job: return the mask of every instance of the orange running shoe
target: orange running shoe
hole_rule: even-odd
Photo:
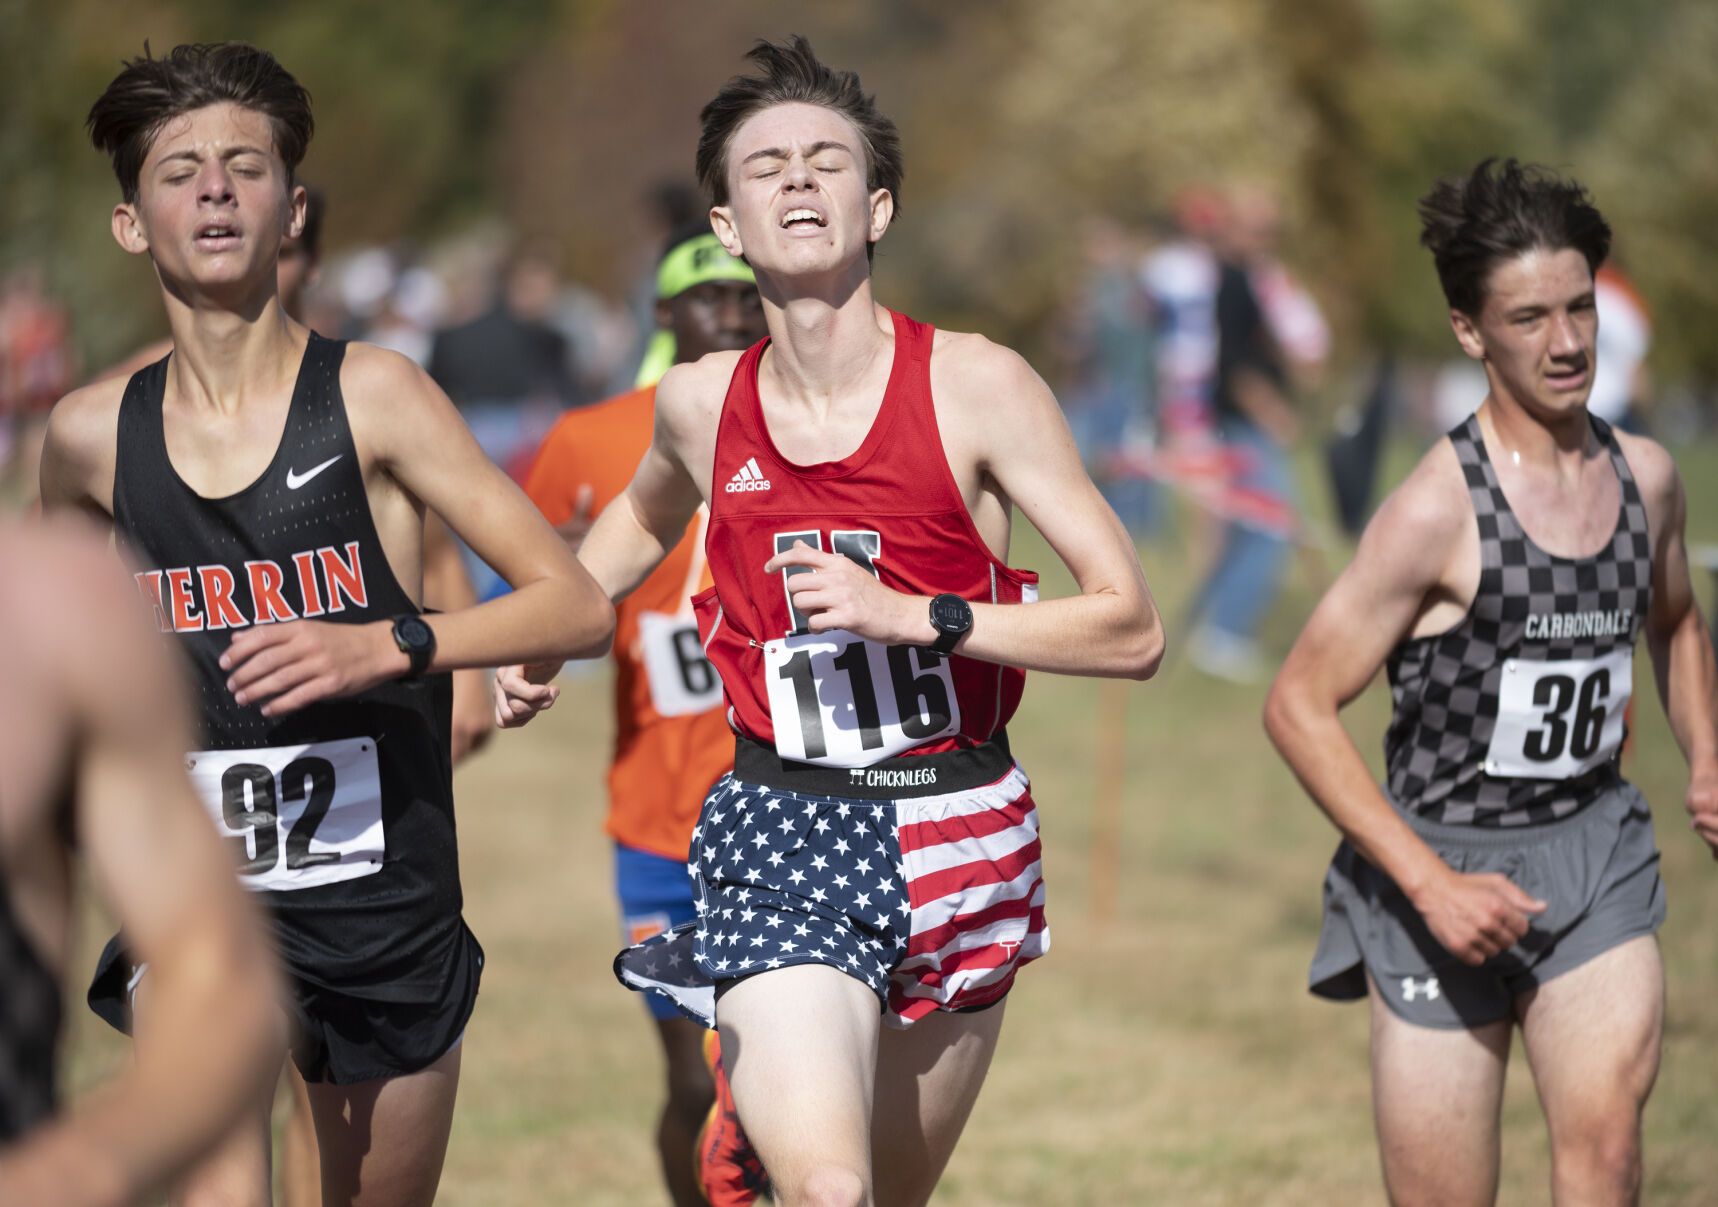
[[[696,1163],[699,1186],[711,1207],[750,1207],[763,1195],[770,1196],[768,1176],[756,1152],[744,1134],[721,1058],[718,1032],[712,1030],[705,1033],[703,1053],[715,1085],[715,1100],[698,1137]]]

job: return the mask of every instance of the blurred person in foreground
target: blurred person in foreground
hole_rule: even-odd
[[[185,684],[99,530],[76,519],[24,526],[0,525],[0,755],[0,1202],[10,1207],[90,1207],[143,1202],[215,1144],[239,1111],[251,1109],[271,1091],[278,1032],[278,978],[259,919],[234,882],[232,859],[193,794],[181,759],[191,737]],[[62,1015],[60,987],[74,945],[76,856],[150,968],[149,1041],[131,1067],[54,1115],[55,1059]]]
[[[636,591],[617,604],[614,755],[608,774],[610,806],[606,829],[614,841],[615,886],[627,941],[634,944],[693,918],[696,910],[686,867],[692,832],[708,790],[733,766],[734,742],[722,704],[721,683],[702,650],[690,599],[712,585],[702,541],[707,513],[701,506],[680,540]],[[527,493],[577,552],[592,519],[623,491],[652,440],[654,379],[626,394],[564,416],[552,429],[525,480]],[[658,267],[656,322],[672,342],[668,364],[694,362],[711,352],[744,350],[768,334],[752,270],[725,250],[704,218],[672,234]],[[703,1057],[705,1030],[660,996],[646,995],[667,1063],[667,1095],[656,1132],[663,1174],[676,1207],[727,1206],[749,1191],[744,1170],[704,1157],[729,1119],[717,1118],[705,1143],[698,1136],[715,1103],[715,1088]],[[694,1149],[701,1157],[695,1178]]]
[[[186,46],[129,61],[90,110],[91,140],[110,155],[122,195],[111,226],[123,250],[149,257],[162,285],[174,352],[130,377],[85,386],[55,406],[42,461],[43,505],[100,516],[141,567],[136,583],[188,659],[199,690],[202,748],[186,756],[204,803],[243,854],[241,880],[264,901],[289,974],[292,1057],[308,1083],[321,1158],[323,1203],[424,1204],[433,1200],[451,1124],[465,1026],[475,1002],[483,953],[461,917],[448,745],[451,669],[515,660],[523,650],[582,657],[606,649],[613,610],[552,530],[479,448],[445,396],[406,357],[367,345],[326,340],[287,316],[276,292],[281,239],[302,232],[305,191],[292,180],[312,133],[309,95],[269,54],[240,43]],[[425,509],[444,515],[517,589],[502,601],[428,617],[420,608]],[[184,1181],[183,1198],[266,1204],[270,1153],[267,1110],[237,1116],[230,1139]],[[105,952],[89,997],[98,1014],[123,1027],[136,1006],[139,1054],[151,1047],[149,974],[117,940]]]
[[[1689,587],[1683,488],[1671,458],[1653,441],[1620,433],[1587,412],[1596,346],[1594,276],[1609,248],[1610,229],[1580,186],[1533,167],[1485,160],[1464,178],[1442,181],[1421,201],[1422,241],[1433,253],[1458,345],[1484,365],[1490,389],[1478,410],[1433,447],[1367,526],[1354,560],[1322,600],[1281,670],[1265,706],[1266,729],[1303,784],[1344,836],[1325,881],[1325,923],[1309,979],[1314,993],[1339,1000],[1370,998],[1375,1113],[1386,1186],[1394,1204],[1484,1204],[1494,1201],[1499,1173],[1500,1107],[1513,1029],[1519,1024],[1549,1130],[1554,1200],[1559,1204],[1636,1203],[1641,1187],[1640,1118],[1659,1065],[1665,991],[1656,934],[1665,910],[1649,806],[1618,772],[1636,639],[1644,633],[1670,726],[1691,767],[1686,802],[1696,831],[1718,854],[1718,724],[1712,647]],[[1387,666],[1394,699],[1383,790],[1375,784],[1338,715]]]
[[[672,368],[658,386],[653,441],[628,487],[597,519],[579,555],[616,599],[626,596],[683,537],[701,502],[710,508],[705,546],[715,586],[694,600],[706,656],[720,673],[736,734],[735,769],[707,798],[690,852],[699,919],[622,953],[616,966],[629,986],[668,993],[720,1035],[738,1113],[782,1204],[918,1204],[928,1201],[982,1087],[1017,972],[1048,949],[1036,807],[1005,733],[1027,669],[1147,679],[1162,659],[1161,626],[1129,535],[1088,478],[1054,397],[1022,358],[976,335],[940,332],[876,303],[869,259],[895,213],[902,170],[899,135],[850,72],[833,72],[797,37],[749,52],[760,74],[733,78],[704,109],[697,162],[717,238],[756,272],[770,339]],[[1037,575],[1007,567],[1011,513],[1017,504],[1068,567],[1080,593],[1034,604]],[[526,720],[548,697],[532,683],[554,667],[498,672],[498,708],[508,724]]]

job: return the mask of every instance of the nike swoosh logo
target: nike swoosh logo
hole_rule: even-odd
[[[300,474],[293,471],[289,468],[286,478],[286,484],[289,489],[296,490],[300,488],[317,475],[342,458],[342,453]]]

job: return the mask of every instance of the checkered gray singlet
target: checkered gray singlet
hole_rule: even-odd
[[[1541,779],[1492,776],[1484,768],[1499,713],[1500,684],[1506,659],[1539,662],[1595,658],[1633,645],[1651,603],[1652,566],[1648,522],[1639,490],[1608,424],[1592,417],[1593,430],[1608,451],[1621,487],[1619,517],[1611,543],[1593,557],[1570,559],[1551,556],[1529,539],[1508,504],[1484,447],[1476,414],[1449,433],[1468,485],[1481,539],[1481,579],[1468,615],[1450,631],[1398,643],[1387,662],[1395,709],[1385,740],[1389,791],[1403,809],[1442,823],[1487,826],[1529,825],[1568,816],[1587,804],[1620,778],[1615,757],[1571,779]],[[1572,637],[1538,637],[1550,618],[1596,614],[1628,615],[1623,631]]]

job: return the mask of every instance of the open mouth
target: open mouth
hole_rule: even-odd
[[[236,225],[225,221],[212,221],[200,225],[195,229],[194,238],[198,246],[212,250],[223,250],[237,245],[241,237],[240,232]]]
[[[827,225],[826,219],[815,211],[808,208],[801,208],[788,211],[782,218],[780,224],[783,229],[810,228],[821,228]]]

